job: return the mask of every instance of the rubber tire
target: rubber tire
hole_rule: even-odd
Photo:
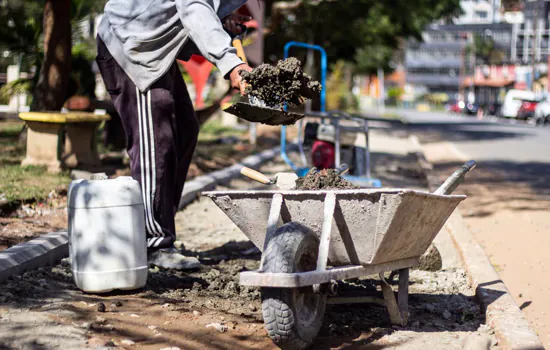
[[[323,321],[326,304],[326,295],[320,294],[313,294],[312,290],[305,292],[296,288],[269,288],[265,287],[261,289],[262,301],[262,310],[265,327],[269,336],[276,345],[285,350],[297,350],[306,348],[311,344],[319,332]],[[315,270],[319,243],[317,238],[308,228],[296,223],[291,222],[279,228],[269,242],[264,254],[263,271],[277,273],[291,273]],[[302,295],[309,303],[308,310],[304,311],[305,307],[300,309],[300,299]]]

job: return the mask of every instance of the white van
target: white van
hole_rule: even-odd
[[[504,101],[500,110],[500,116],[510,118],[516,118],[519,110],[522,104],[523,100],[535,100],[535,93],[531,91],[524,90],[520,90],[512,89],[507,92],[505,96]]]

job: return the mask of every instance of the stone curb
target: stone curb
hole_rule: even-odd
[[[498,274],[493,267],[485,253],[467,226],[460,212],[456,210],[450,217],[445,225],[448,229],[453,243],[458,253],[462,263],[468,275],[470,284],[475,290],[476,296],[485,312],[486,322],[494,331],[500,348],[504,350],[545,350],[536,333],[531,327],[512,297]],[[433,165],[427,161],[418,138],[413,135],[409,137],[416,146],[419,164],[426,174],[430,190],[439,187],[439,181],[433,173]]]
[[[197,177],[190,181],[185,183],[185,185],[179,205],[178,210],[181,210],[197,199],[201,192],[213,189],[216,185],[229,182],[231,180],[240,176],[240,171],[243,166],[245,166],[256,169],[263,163],[276,157],[280,151],[280,147],[275,147],[269,150],[263,151],[255,155],[252,155],[245,158],[239,163],[217,171],[201,176]],[[296,148],[296,145],[288,145],[287,148],[289,152]]]
[[[27,242],[21,243],[0,252],[0,282],[31,269],[55,264],[56,263],[69,255],[68,248],[68,235],[67,231],[60,231],[46,234]],[[181,199],[179,207],[180,210],[190,203],[194,201],[201,192],[214,187],[218,184],[230,181],[232,179],[240,176],[240,170],[244,165],[253,168],[257,168],[263,163],[274,158],[279,154],[280,148],[276,147],[244,158],[242,162],[218,171],[202,176],[196,178],[186,183],[184,192]],[[294,149],[295,145],[288,145],[289,152]]]
[[[28,270],[40,267],[51,265],[68,256],[68,235],[67,231],[58,231],[49,233],[29,241],[14,246],[0,252],[0,283],[12,276],[20,274]]]

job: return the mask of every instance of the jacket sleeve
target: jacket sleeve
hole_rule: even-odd
[[[216,65],[225,78],[235,66],[243,63],[238,57],[236,53],[236,49],[231,46],[231,36],[225,31],[213,5],[213,0],[175,0],[179,15],[183,25],[188,32],[191,40],[193,41],[201,53],[207,60]]]

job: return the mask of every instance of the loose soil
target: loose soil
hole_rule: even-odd
[[[247,94],[265,102],[266,105],[273,108],[282,107],[285,103],[295,107],[304,103],[302,97],[313,99],[318,99],[321,91],[321,84],[316,81],[312,81],[310,77],[303,72],[300,61],[293,56],[284,60],[280,60],[275,67],[268,64],[262,64],[250,72],[242,71],[240,73],[243,79],[248,85],[246,89]]]
[[[337,170],[333,169],[327,169],[317,170],[317,168],[311,168],[308,172],[305,177],[296,180],[296,190],[327,190],[350,189],[358,189],[360,187],[353,184],[339,175]]]

